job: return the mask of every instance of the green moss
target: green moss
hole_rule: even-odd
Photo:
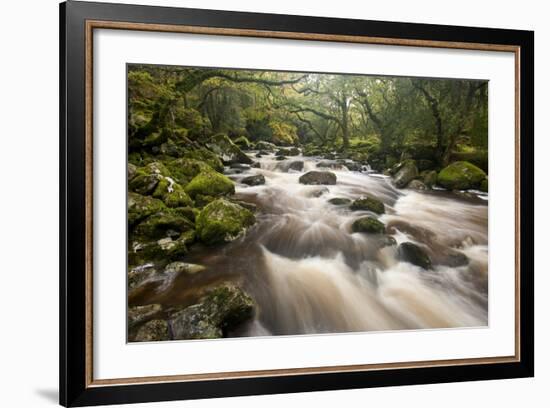
[[[330,203],[334,205],[346,205],[351,203],[351,200],[347,198],[341,198],[337,197],[329,200],[327,201]]]
[[[451,164],[439,172],[437,179],[437,183],[448,190],[462,190],[479,188],[482,181],[486,179],[486,174],[478,167],[466,161],[459,161]]]
[[[380,234],[385,232],[385,227],[383,223],[372,217],[364,217],[358,219],[353,222],[352,227],[352,232],[358,232],[376,234]]]
[[[136,236],[145,237],[151,239],[164,238],[170,230],[177,234],[194,229],[194,223],[182,215],[178,211],[167,209],[160,212],[158,212],[150,216],[139,224],[135,229]]]
[[[201,171],[198,175],[193,178],[185,187],[184,189],[187,194],[193,198],[195,198],[199,195],[206,196],[222,196],[232,194],[235,192],[234,183],[227,177],[214,171]]]
[[[480,190],[484,192],[488,192],[488,179],[486,179],[482,181],[480,185]]]
[[[204,162],[217,171],[223,171],[223,164],[217,154],[210,150],[204,147],[196,147],[198,148],[188,149],[185,154],[185,157],[196,160]]]
[[[379,200],[372,197],[365,197],[356,200],[351,204],[350,209],[356,211],[371,211],[378,214],[383,214],[385,211],[384,204]]]
[[[169,161],[166,164],[167,169],[169,170],[173,177],[176,182],[183,186],[187,184],[191,180],[198,174],[202,171],[211,171],[214,169],[212,167],[203,161],[198,160],[184,157]]]
[[[170,174],[167,168],[160,162],[152,162],[135,170],[133,178],[128,183],[129,190],[141,194],[151,194],[155,189],[160,181],[165,177],[169,177]]]
[[[165,207],[162,201],[146,196],[135,193],[130,192],[128,195],[128,222],[129,226],[132,226],[155,213],[162,211]]]
[[[223,199],[217,199],[203,208],[196,220],[196,227],[197,233],[201,240],[206,243],[211,245],[230,241],[236,238],[248,227],[255,223],[255,218],[253,213],[239,205]]]
[[[152,195],[156,198],[162,199],[168,207],[183,207],[192,206],[193,202],[189,196],[179,184],[174,182],[171,178],[166,177],[159,181]]]

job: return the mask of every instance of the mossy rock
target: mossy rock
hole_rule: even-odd
[[[135,229],[135,235],[139,237],[145,237],[149,239],[154,239],[166,237],[168,232],[172,231],[178,234],[193,229],[195,224],[176,210],[167,209],[152,215],[137,225]]]
[[[155,189],[160,180],[171,175],[168,170],[161,162],[153,162],[141,167],[140,167],[135,170],[134,176],[128,183],[129,190],[144,195],[151,194]]]
[[[152,263],[145,263],[147,264],[140,265],[130,269],[128,273],[127,278],[128,289],[131,290],[139,286],[144,282],[150,279],[156,275],[157,271]]]
[[[237,328],[243,323],[250,320],[254,315],[255,304],[251,297],[241,289],[232,284],[224,284],[208,291],[206,295],[200,299],[199,303],[190,306],[174,314],[169,322],[174,339],[212,339],[224,337],[228,332]]]
[[[133,328],[142,324],[149,320],[154,318],[161,314],[162,310],[162,306],[159,304],[149,304],[151,305],[135,306],[128,309],[127,318],[128,328]]]
[[[384,204],[379,200],[375,198],[369,196],[367,197],[363,197],[356,200],[351,204],[350,209],[356,211],[370,211],[379,214],[383,214],[385,211]]]
[[[156,198],[162,199],[168,207],[193,207],[193,202],[187,193],[186,193],[181,185],[177,183],[170,177],[166,177],[159,181],[152,195]]]
[[[463,190],[479,188],[482,181],[486,179],[486,174],[478,167],[466,161],[459,161],[451,164],[439,172],[437,179],[437,183],[448,190]]]
[[[178,183],[183,186],[187,184],[191,180],[202,171],[213,171],[214,169],[209,165],[206,162],[185,157],[183,157],[167,162],[166,165],[167,169],[169,170],[174,180]]]
[[[275,144],[265,141],[258,141],[256,144],[256,149],[258,150],[262,150],[266,152],[271,152],[275,150],[276,150],[277,146]]]
[[[197,147],[186,150],[185,157],[191,159],[201,161],[207,164],[212,168],[217,171],[223,171],[223,164],[222,162],[216,153],[204,147]]]
[[[245,231],[245,229],[255,223],[255,217],[253,213],[245,208],[237,204],[224,199],[217,199],[204,207],[197,218],[196,223],[196,228],[199,238],[207,244],[212,245],[232,241]]]
[[[133,226],[144,219],[166,208],[162,201],[148,196],[144,196],[139,194],[130,192],[128,195],[128,225]]]
[[[222,161],[228,163],[237,163],[252,164],[252,159],[245,154],[237,145],[233,143],[229,137],[225,134],[220,133],[211,137],[207,144],[208,148],[221,157]]]
[[[399,245],[397,252],[398,259],[412,264],[420,267],[424,269],[432,269],[432,262],[430,258],[426,252],[422,248],[415,244],[410,242],[404,242]]]
[[[432,170],[432,171],[425,171],[422,178],[425,185],[429,188],[433,187],[437,182],[437,178],[438,174],[437,171]]]
[[[481,182],[479,189],[484,192],[488,192],[488,188],[489,188],[488,184],[488,180],[487,178]]]
[[[383,223],[372,217],[363,217],[354,221],[352,225],[352,232],[356,233],[381,234],[385,232],[385,226]]]
[[[198,196],[212,196],[212,197],[229,195],[234,193],[235,191],[234,183],[226,176],[214,171],[201,171],[198,175],[193,178],[185,187],[184,189],[187,194],[195,200]]]
[[[334,198],[330,199],[329,198],[328,202],[334,205],[347,205],[351,203],[351,200],[347,198],[337,197]]]
[[[142,325],[137,331],[134,337],[133,341],[138,342],[142,342],[163,341],[170,340],[170,336],[168,322],[164,320],[160,319],[156,319],[148,322]]]

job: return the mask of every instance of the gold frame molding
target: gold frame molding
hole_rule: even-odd
[[[86,154],[85,171],[86,222],[85,261],[86,309],[85,388],[118,385],[228,379],[274,376],[285,376],[326,373],[433,367],[479,364],[511,363],[521,361],[520,350],[520,166],[520,46],[509,45],[400,39],[362,36],[336,35],[292,32],[188,26],[189,25],[171,25],[95,20],[87,20],[85,29],[86,103],[86,113],[85,150]],[[513,356],[490,357],[421,361],[296,368],[178,375],[105,379],[93,379],[93,372],[93,35],[94,29],[109,29],[228,36],[285,39],[402,46],[505,52],[514,53],[515,61],[515,247],[515,351]]]

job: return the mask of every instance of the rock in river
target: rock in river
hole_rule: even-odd
[[[255,175],[246,177],[241,180],[242,183],[250,186],[254,186],[261,185],[265,184],[265,178],[262,174],[259,174]]]
[[[432,263],[430,258],[426,252],[422,248],[415,244],[410,242],[404,242],[399,245],[397,254],[399,259],[403,261],[408,262],[412,264],[420,267],[424,269],[432,269]]]
[[[157,319],[156,320],[152,320],[142,325],[138,330],[134,338],[134,341],[139,342],[164,341],[170,339],[169,334],[169,329],[168,324],[165,320]]]
[[[236,286],[232,284],[226,283],[211,290],[201,299],[198,304],[192,305],[175,314],[170,321],[170,324],[174,339],[204,339],[221,338],[226,333],[236,328],[241,324],[252,318],[254,314],[254,302],[246,293]]]
[[[384,204],[379,200],[375,198],[371,197],[363,197],[356,200],[351,204],[350,209],[355,211],[359,211],[363,210],[366,211],[370,211],[379,214],[383,214],[385,211]]]
[[[332,185],[336,184],[336,176],[334,173],[326,171],[310,171],[302,175],[299,179],[300,184],[316,185]]]
[[[394,176],[394,183],[397,188],[404,188],[412,180],[418,176],[418,170],[413,160],[406,160],[398,165],[398,169]]]
[[[385,232],[385,227],[383,223],[372,217],[363,217],[354,221],[352,225],[352,232],[356,233],[359,232],[364,233],[379,234]]]

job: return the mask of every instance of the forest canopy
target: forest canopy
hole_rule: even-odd
[[[488,82],[475,80],[414,78],[337,74],[304,73],[140,65],[130,65],[128,72],[129,108],[129,137],[136,142],[157,132],[182,133],[191,140],[200,140],[222,132],[234,139],[244,136],[249,142],[266,141],[281,145],[300,145],[321,151],[357,152],[369,156],[371,165],[382,170],[409,155],[432,160],[439,169],[457,159],[468,160],[487,171]]]

